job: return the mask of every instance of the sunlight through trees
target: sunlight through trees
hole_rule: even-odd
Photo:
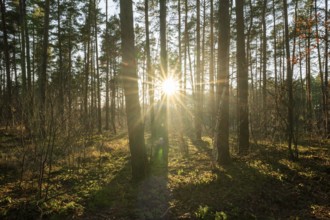
[[[148,191],[152,182],[160,183],[163,198],[159,209],[143,214],[135,219],[184,218],[202,218],[227,216],[226,212],[201,204],[178,216],[169,205],[170,195],[188,175],[192,182],[201,181],[199,173],[213,184],[221,178],[239,178],[231,172],[237,164],[253,176],[259,176],[248,170],[256,169],[281,183],[287,174],[282,166],[289,170],[311,163],[320,170],[315,171],[323,182],[323,173],[328,173],[329,156],[323,153],[323,145],[327,145],[330,137],[329,55],[329,32],[330,28],[328,0],[130,0],[44,0],[0,0],[0,184],[4,184],[4,190],[0,190],[0,218],[13,218],[16,209],[33,207],[35,215],[26,218],[52,218],[47,209],[66,202],[52,203],[54,198],[58,199],[58,189],[68,187],[80,192],[85,190],[75,188],[83,175],[94,184],[90,188],[101,188],[95,181],[101,180],[89,173],[96,167],[103,179],[106,172],[112,173],[107,180],[116,179],[115,173],[125,173],[126,185],[130,180],[144,192],[156,193]],[[82,216],[90,194],[80,199],[79,212]],[[204,167],[206,162],[211,174],[201,173],[193,167]],[[329,207],[320,203],[310,205],[317,209],[329,211]],[[274,161],[269,162],[265,156],[268,151],[279,155],[270,155]],[[319,151],[304,146],[317,143]],[[270,218],[296,218],[277,214]],[[135,203],[145,203],[145,198],[141,195]],[[231,212],[228,218],[240,217]],[[66,206],[77,206],[78,200]],[[202,162],[197,153],[206,158]],[[276,172],[271,166],[280,167]],[[293,176],[290,184],[296,184]],[[299,184],[295,189],[305,188]],[[284,165],[277,164],[287,159]],[[96,193],[94,198],[103,197]],[[233,177],[225,176],[226,171]],[[16,219],[24,218],[26,213]],[[170,194],[167,187],[172,187]]]

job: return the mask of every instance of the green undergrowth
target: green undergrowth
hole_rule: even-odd
[[[235,154],[235,147],[232,147],[232,163],[227,166],[219,166],[212,160],[212,139],[205,137],[200,142],[193,141],[188,138],[182,139],[173,134],[170,139],[170,146],[168,168],[156,160],[152,160],[148,177],[143,182],[135,183],[131,182],[131,172],[127,139],[126,135],[107,138],[99,136],[94,137],[93,143],[89,148],[84,165],[74,170],[61,167],[55,170],[49,183],[49,195],[47,200],[39,201],[35,199],[36,189],[26,184],[25,188],[19,188],[14,181],[3,182],[0,191],[0,213],[5,218],[14,217],[20,219],[42,217],[52,219],[74,218],[79,219],[330,219],[329,195],[330,189],[330,168],[329,143],[318,144],[314,146],[309,144],[299,145],[299,159],[295,161],[287,160],[287,147],[283,145],[275,145],[266,141],[251,145],[252,152],[248,156],[240,157]],[[111,147],[111,151],[104,150],[102,155],[98,155],[96,145],[101,141],[106,146]],[[181,152],[183,145],[188,146],[188,155]],[[235,142],[231,139],[231,145],[235,146]]]
[[[82,146],[83,140],[81,141],[80,152],[85,151],[83,157],[81,153],[74,155],[70,155],[72,164],[69,167],[67,162],[69,156],[58,160],[58,163],[54,163],[53,170],[48,179],[48,173],[45,177],[43,187],[43,195],[41,199],[37,199],[37,184],[38,180],[34,178],[35,174],[31,174],[29,180],[27,177],[20,181],[19,180],[18,172],[1,172],[0,175],[1,186],[0,191],[0,218],[11,219],[29,219],[42,218],[59,219],[70,216],[75,218],[83,215],[89,209],[98,206],[108,206],[107,201],[103,198],[106,194],[99,193],[104,186],[115,178],[117,174],[128,168],[129,158],[127,135],[121,134],[117,136],[108,135],[104,136],[100,135],[92,136],[87,147]],[[12,152],[15,152],[19,146],[13,139],[6,142],[1,142],[0,147],[0,152],[8,154],[8,152],[4,151],[4,144],[11,143]],[[11,163],[20,158],[15,158],[12,160],[6,160]],[[19,170],[19,163],[16,163],[15,170]],[[92,197],[94,199],[94,203],[89,203]],[[126,176],[129,177],[129,169]],[[47,191],[47,197],[44,195]],[[79,141],[77,147],[79,149]],[[114,190],[113,194],[117,194]]]
[[[317,146],[298,146],[300,157],[298,161],[291,161],[286,158],[287,150],[285,146],[276,146],[267,143],[251,146],[255,150],[245,157],[239,157],[234,154],[231,165],[223,167],[211,163],[207,151],[198,146],[190,145],[190,153],[188,159],[173,159],[170,165],[170,187],[173,193],[171,217],[182,219],[188,218],[197,219],[309,219],[313,218],[326,219],[330,218],[329,192],[330,188],[329,176],[330,170],[329,145]],[[211,153],[210,144],[207,149]]]

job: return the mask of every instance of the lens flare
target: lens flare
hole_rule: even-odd
[[[162,90],[166,95],[171,96],[178,92],[179,88],[179,84],[178,81],[172,78],[168,78],[164,80],[162,84]]]

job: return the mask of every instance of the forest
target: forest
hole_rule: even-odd
[[[78,0],[0,0],[0,219],[268,219],[330,219],[330,153],[329,40],[330,25],[328,0]]]

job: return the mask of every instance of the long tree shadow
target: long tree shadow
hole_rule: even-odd
[[[299,148],[299,159],[294,161],[289,160],[283,156],[275,153],[281,149],[263,147],[260,152],[260,156],[264,162],[272,168],[272,172],[280,174],[282,182],[284,182],[294,197],[299,198],[299,203],[304,204],[304,209],[309,210],[309,214],[313,215],[314,218],[324,218],[323,213],[329,218],[330,207],[328,202],[330,199],[329,193],[330,189],[330,163],[329,146],[309,147],[311,146],[303,146]],[[266,152],[267,150],[268,156],[266,157],[262,157]],[[277,177],[278,179],[278,174],[273,176]]]
[[[120,170],[112,180],[102,188],[94,193],[91,197],[86,200],[87,211],[82,219],[88,218],[89,219],[108,219],[112,218],[119,219],[167,219],[168,210],[169,192],[167,188],[167,170],[164,166],[163,161],[154,160],[150,168],[150,172],[146,179],[138,183],[135,183],[130,180],[131,174],[131,166],[130,162],[127,162],[124,167]]]
[[[175,182],[181,179],[181,184],[176,184],[173,188],[173,199],[175,202],[175,209],[172,209],[170,215],[172,219],[221,219],[225,218],[234,219],[285,219],[298,217],[303,219],[320,218],[327,216],[326,212],[330,208],[327,202],[329,198],[326,192],[330,189],[329,178],[324,175],[318,175],[314,181],[312,177],[301,175],[301,171],[293,170],[289,168],[281,163],[281,158],[285,158],[285,153],[275,153],[273,158],[269,152],[268,148],[266,157],[262,147],[256,156],[248,158],[234,158],[234,162],[231,166],[212,169],[200,166],[200,162],[199,158],[192,158],[195,162],[195,172],[183,170],[181,173],[171,173],[171,179]],[[324,216],[318,216],[316,211],[325,213]],[[321,183],[322,180],[327,182]]]

